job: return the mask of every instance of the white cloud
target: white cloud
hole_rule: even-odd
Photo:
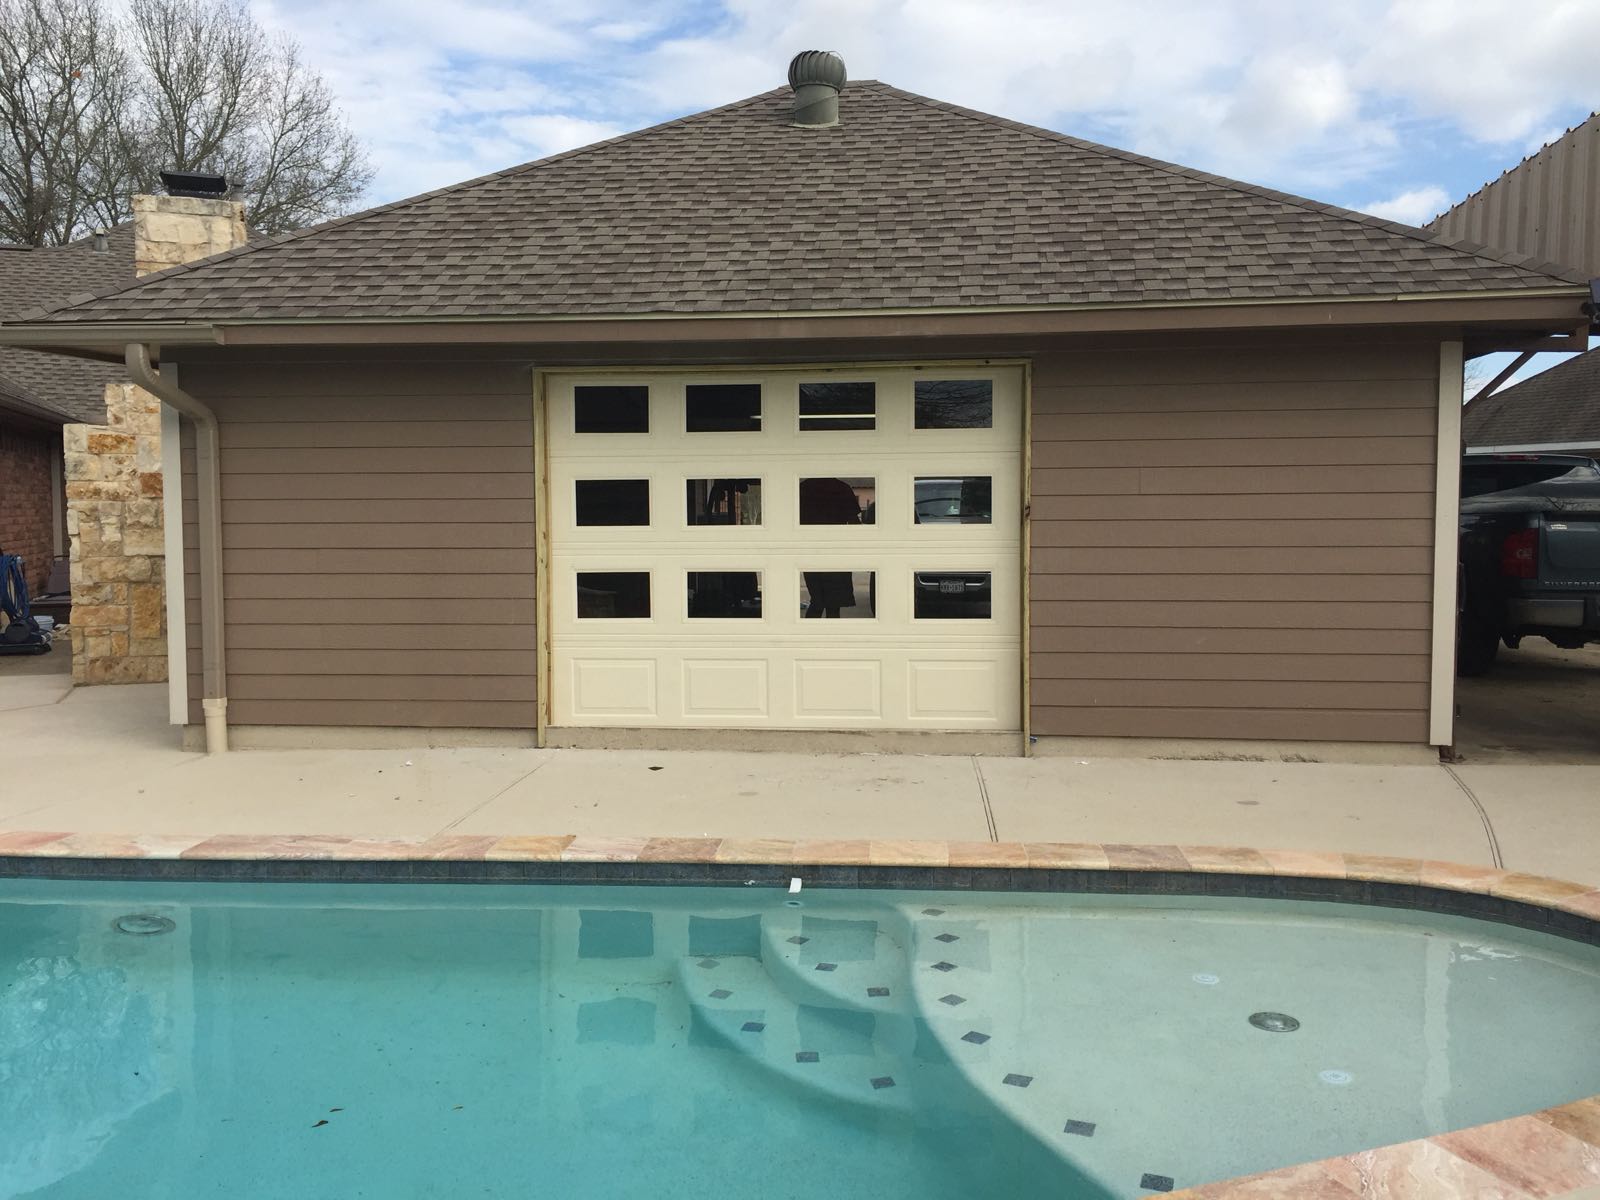
[[[1423,225],[1450,207],[1453,201],[1449,193],[1439,186],[1427,186],[1404,191],[1386,200],[1377,201],[1361,206],[1361,211],[1384,219],[1415,226]]]
[[[627,130],[608,123],[567,116],[550,114],[510,117],[501,123],[501,128],[525,148],[524,158],[538,158],[615,137]]]

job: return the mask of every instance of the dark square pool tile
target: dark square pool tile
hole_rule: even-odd
[[[939,908],[930,908],[932,907],[921,910],[923,914],[929,916],[939,916],[944,914],[946,910]]]
[[[1140,1181],[1140,1187],[1147,1190],[1158,1192],[1169,1192],[1173,1190],[1174,1182],[1172,1177],[1150,1173],[1144,1173]]]
[[[867,995],[870,997],[886,997],[890,995],[890,991],[889,987],[875,986],[867,988]]]
[[[830,962],[820,962],[815,965],[814,970],[824,972],[831,972],[837,969],[837,964]]]
[[[731,996],[732,992],[726,989],[719,988],[712,990],[709,994],[710,997],[718,1000],[725,999]]]
[[[699,967],[708,969],[720,966],[720,962],[714,958],[704,958],[699,960],[697,964]]]
[[[942,961],[932,964],[932,969],[944,972],[949,972],[957,969],[955,964],[945,961]]]
[[[756,1021],[747,1021],[741,1027],[742,1032],[759,1033],[763,1032],[766,1026],[764,1022]]]
[[[959,940],[959,935],[948,933],[943,933],[936,936],[935,940],[945,943],[952,943]]]
[[[991,1040],[989,1035],[974,1030],[966,1033],[962,1036],[961,1040],[977,1045],[981,1045]]]
[[[795,1061],[798,1063],[815,1063],[819,1061],[820,1057],[819,1052],[815,1051],[800,1051],[795,1053]]]
[[[1002,1081],[1004,1084],[1021,1088],[1025,1088],[1029,1086],[1033,1080],[1032,1076],[1025,1075],[1014,1073],[1008,1073]]]
[[[809,942],[810,938],[800,935],[796,935],[785,939],[788,943],[796,945],[803,945]]]
[[[939,998],[941,1003],[952,1006],[956,1006],[965,1003],[965,998],[952,993]]]
[[[875,1090],[879,1090],[895,1086],[895,1080],[891,1077],[885,1076],[871,1079],[871,1085]]]
[[[1093,1137],[1096,1129],[1096,1123],[1073,1119],[1069,1119],[1063,1129],[1064,1133],[1087,1137]]]

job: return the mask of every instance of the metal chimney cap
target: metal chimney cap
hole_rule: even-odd
[[[167,195],[213,199],[224,199],[230,190],[229,182],[221,175],[191,171],[161,170],[159,174]]]
[[[846,66],[841,56],[837,52],[812,50],[801,52],[794,57],[788,68],[788,80],[792,88],[798,89],[808,85],[821,85],[830,87],[836,92],[842,90],[847,80]]]

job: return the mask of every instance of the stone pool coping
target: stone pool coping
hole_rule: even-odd
[[[1189,845],[613,837],[440,835],[412,841],[309,835],[117,835],[39,831],[0,832],[0,874],[81,878],[340,880],[444,882],[784,883],[794,873],[813,886],[1283,896],[1458,912],[1600,944],[1600,887],[1493,868],[1387,856]],[[1600,1095],[1508,1120],[1172,1193],[1193,1200],[1293,1197],[1316,1200],[1380,1197],[1544,1200],[1600,1185]]]

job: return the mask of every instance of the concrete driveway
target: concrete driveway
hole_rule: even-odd
[[[1487,676],[1458,680],[1457,752],[1467,764],[1600,765],[1600,645],[1574,651],[1558,649],[1541,638],[1528,638],[1517,651],[1503,648]]]

